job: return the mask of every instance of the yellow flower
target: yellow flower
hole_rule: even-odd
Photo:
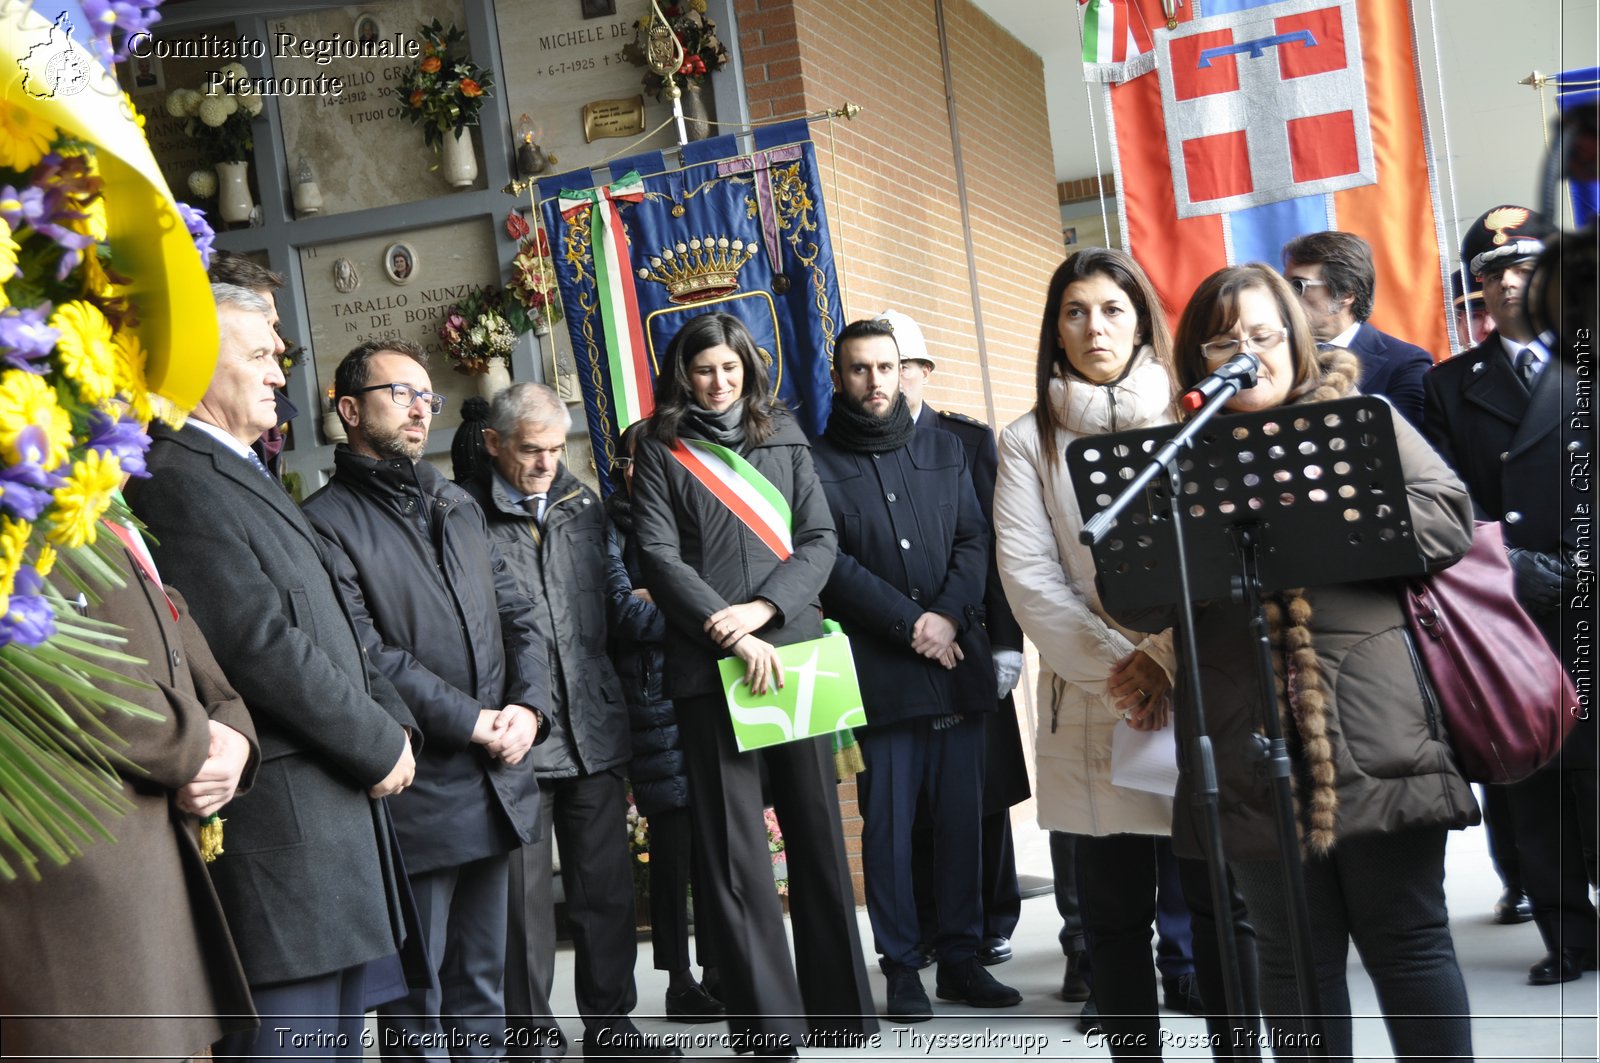
[[[83,294],[98,297],[104,300],[112,299],[117,295],[116,286],[106,272],[100,256],[95,249],[91,248],[86,251],[82,257],[82,266]]]
[[[22,435],[27,429],[38,429],[43,438],[35,441],[43,446],[44,452],[39,462],[46,471],[54,469],[67,459],[73,438],[70,416],[58,403],[56,393],[43,378],[21,370],[9,370],[0,375],[0,458],[9,463],[20,463],[24,458],[19,442]]]
[[[16,103],[8,98],[0,98],[0,167],[21,171],[29,170],[48,152],[58,133],[53,125],[43,119],[23,104]]]
[[[32,527],[29,523],[0,516],[0,609],[4,609],[13,590],[15,576],[22,564],[24,549],[31,535]]]
[[[51,526],[48,535],[50,541],[70,549],[93,543],[97,537],[97,524],[107,509],[122,480],[122,472],[119,460],[103,451],[86,451],[83,458],[73,463],[71,474],[63,485],[54,492],[55,506],[45,515]]]
[[[46,543],[40,547],[34,567],[41,579],[49,576],[57,559],[57,551]]]
[[[75,301],[60,305],[51,317],[49,325],[62,333],[57,347],[63,372],[78,385],[78,392],[84,402],[94,405],[112,397],[116,389],[116,358],[113,350],[111,326],[98,308],[86,302]]]
[[[147,389],[145,376],[146,354],[138,337],[133,332],[124,332],[117,335],[114,343],[116,359],[115,379],[117,392],[128,404],[130,413],[142,424],[148,425],[154,414]]]
[[[12,228],[4,218],[0,216],[0,284],[5,284],[17,274],[17,256],[21,248],[12,238]],[[2,300],[0,306],[6,305]]]

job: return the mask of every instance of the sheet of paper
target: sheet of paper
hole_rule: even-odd
[[[1138,731],[1120,721],[1114,729],[1113,738],[1111,782],[1117,786],[1170,796],[1174,794],[1178,778],[1175,731],[1171,724],[1161,730],[1152,732]]]

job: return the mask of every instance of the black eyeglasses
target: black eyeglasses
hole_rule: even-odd
[[[427,404],[432,414],[437,415],[442,412],[446,401],[445,397],[437,393],[419,390],[408,384],[396,382],[369,386],[354,390],[353,394],[361,394],[382,390],[389,390],[396,405],[408,408],[419,398]]]

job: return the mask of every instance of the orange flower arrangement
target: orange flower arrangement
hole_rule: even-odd
[[[490,71],[474,64],[465,53],[466,34],[453,24],[446,29],[436,17],[430,25],[421,25],[422,59],[400,80],[400,91],[408,103],[403,115],[422,127],[426,143],[438,152],[447,133],[459,139],[466,127],[478,125],[483,100],[489,96],[492,83]]]

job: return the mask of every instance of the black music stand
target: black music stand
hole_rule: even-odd
[[[1180,612],[1187,682],[1194,695],[1194,731],[1189,758],[1203,819],[1229,1014],[1244,1016],[1222,845],[1214,758],[1206,726],[1194,634],[1193,602],[1224,598],[1246,606],[1256,647],[1261,711],[1256,756],[1272,786],[1298,988],[1313,1054],[1325,1054],[1290,779],[1291,766],[1280,724],[1263,592],[1418,574],[1425,568],[1413,531],[1389,405],[1378,398],[1358,397],[1211,419],[1236,389],[1219,392],[1190,422],[1076,440],[1067,449],[1068,468],[1086,524],[1081,539],[1093,547],[1099,592],[1108,614],[1124,614],[1176,604]]]

